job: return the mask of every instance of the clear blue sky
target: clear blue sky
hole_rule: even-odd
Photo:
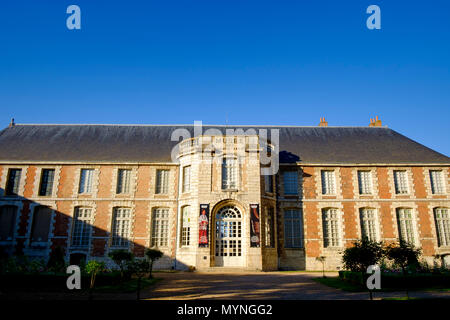
[[[30,0],[26,1],[1,1],[0,9],[0,127],[6,127],[13,116],[18,123],[140,123],[152,124],[191,123],[197,119],[209,124],[232,124],[317,125],[323,115],[331,125],[367,126],[371,117],[377,116],[391,128],[446,155],[450,155],[450,1],[380,1],[376,0],[288,1],[205,0],[163,1]],[[66,7],[74,3],[81,7],[82,29],[74,31],[66,29]],[[381,30],[367,30],[365,10],[372,3],[381,7]]]

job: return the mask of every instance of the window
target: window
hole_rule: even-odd
[[[274,247],[274,211],[273,207],[268,207],[267,209],[265,223],[265,243],[266,247]]]
[[[330,170],[323,170],[321,171],[322,189],[322,194],[327,195],[333,195],[336,193],[335,186],[335,176],[334,171]]]
[[[31,242],[47,242],[48,240],[50,225],[52,214],[52,209],[44,206],[40,206],[35,208],[32,220],[31,236],[30,238]]]
[[[129,234],[130,230],[130,208],[114,208],[113,213],[112,225],[111,232],[112,235],[111,246],[118,247],[127,247],[129,242],[128,241]]]
[[[444,187],[442,172],[441,170],[430,170],[430,177],[432,192],[434,194],[445,194]]]
[[[372,184],[371,171],[358,171],[358,175],[359,191],[360,194],[371,194],[372,192]]]
[[[79,192],[80,194],[84,194],[84,193],[88,194],[92,192],[92,183],[94,171],[93,169],[82,169],[80,173],[80,177]]]
[[[55,170],[53,169],[43,169],[42,171],[39,192],[39,196],[50,196],[52,195],[54,176]]]
[[[378,241],[377,231],[377,227],[376,214],[375,209],[369,208],[364,208],[360,209],[360,218],[362,238],[366,238],[372,241]]]
[[[237,160],[232,158],[225,158],[223,159],[222,168],[222,188],[225,189],[236,189],[237,187]]]
[[[284,171],[283,174],[284,190],[284,194],[289,195],[297,195],[298,193],[298,176],[297,171]]]
[[[182,213],[181,234],[181,246],[189,246],[190,244],[190,234],[191,226],[190,207],[185,205],[182,209]]]
[[[324,209],[322,213],[323,213],[323,227],[324,243],[324,247],[340,247],[340,223],[337,209],[330,208],[328,209]]]
[[[449,209],[445,208],[438,208],[434,209],[434,211],[435,216],[436,226],[438,237],[438,242],[439,246],[450,246],[450,220]]]
[[[9,169],[5,193],[7,195],[18,195],[21,175],[21,169]]]
[[[91,208],[85,208],[77,207],[75,210],[73,226],[72,233],[72,241],[71,245],[77,247],[87,247],[89,244],[91,232]]]
[[[397,209],[397,217],[399,234],[400,240],[411,244],[415,244],[414,222],[412,209],[408,208],[399,208],[401,209]]]
[[[164,247],[168,246],[168,234],[169,214],[169,210],[166,208],[158,208],[153,211],[152,228],[152,245],[158,247]]]
[[[264,175],[265,192],[268,193],[273,193],[273,176],[271,175]]]
[[[131,171],[130,169],[120,169],[118,170],[117,183],[117,188],[116,193],[119,194],[126,194],[130,193],[130,189]]]
[[[159,194],[163,194],[168,193],[169,172],[169,170],[157,170],[156,185],[156,193]]]
[[[301,210],[297,209],[288,209],[284,211],[284,234],[285,248],[303,248],[303,219]]]
[[[395,190],[396,194],[408,194],[408,189],[407,172],[405,171],[394,171],[394,178]]]
[[[1,206],[0,209],[0,241],[10,241],[12,240],[14,236],[14,232],[16,221],[17,207],[15,206],[11,206],[7,205],[5,206]]]
[[[183,181],[182,192],[189,192],[190,190],[190,182],[191,166],[187,166],[183,167]]]

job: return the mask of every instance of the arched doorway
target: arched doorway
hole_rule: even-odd
[[[231,205],[226,205],[218,210],[215,217],[215,266],[221,266],[228,267],[243,266],[242,241],[242,234],[243,230],[242,221],[242,214],[238,207]]]

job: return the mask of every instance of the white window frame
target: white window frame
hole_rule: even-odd
[[[298,171],[284,171],[283,174],[283,184],[284,194],[287,195],[298,195]]]
[[[393,170],[395,194],[400,195],[406,195],[410,193],[409,189],[408,172],[407,170]]]
[[[274,193],[274,185],[273,180],[274,176],[272,175],[264,175],[264,180],[265,192],[268,193]]]
[[[239,168],[238,159],[237,159],[233,157],[224,157],[222,160],[222,189],[225,190],[234,190],[238,189],[238,184]]]
[[[55,181],[56,175],[57,173],[55,168],[42,168],[40,172],[40,178],[37,193],[39,197],[51,197],[53,196],[53,192],[55,188]],[[46,190],[45,194],[41,194],[41,190],[44,180],[43,182],[44,175],[44,171],[53,171],[53,175],[51,181],[51,186],[50,188],[48,187],[50,184],[48,183],[49,179],[47,182]],[[48,190],[50,189],[50,192],[48,194]]]
[[[342,247],[342,241],[341,220],[340,213],[339,209],[335,208],[323,208],[322,211],[323,235],[324,248],[337,248]]]
[[[322,194],[325,195],[336,195],[336,183],[335,170],[321,170],[321,174]]]
[[[445,207],[438,207],[433,209],[434,218],[435,218],[436,227],[438,243],[438,247],[450,247],[450,209]]]
[[[368,170],[357,170],[359,194],[362,195],[370,195],[373,193],[372,178],[372,171]]]
[[[81,194],[92,194],[93,186],[93,178],[95,173],[95,169],[86,168],[82,168],[80,171],[80,177],[78,193]],[[86,175],[83,174],[86,173]]]
[[[155,193],[158,194],[167,194],[169,189],[169,184],[170,170],[168,169],[157,169],[156,172],[156,178]]]
[[[301,209],[297,208],[291,209],[284,209],[284,248],[304,248],[303,217],[303,213]]]
[[[111,234],[111,247],[128,248],[130,243],[131,221],[131,208],[127,207],[114,207],[112,215]]]
[[[152,214],[151,240],[152,247],[169,247],[169,208],[154,208]]]
[[[92,228],[92,208],[88,207],[75,207],[74,212],[72,229],[71,240],[71,247],[84,248],[89,247],[90,243]]]
[[[443,171],[441,170],[429,170],[430,183],[432,192],[432,194],[445,194],[445,185],[443,175]]]
[[[132,169],[120,168],[118,169],[117,170],[117,179],[116,194],[130,194],[131,190],[131,181]]]
[[[22,168],[10,167],[12,168],[6,168],[3,170],[7,170],[6,180],[4,194],[6,196],[17,196],[20,194],[21,188],[21,183],[23,171]],[[19,175],[15,175],[11,192],[7,192],[10,191],[7,189],[11,189],[10,182],[11,175],[12,171],[19,171]]]
[[[180,246],[182,247],[187,247],[191,245],[191,229],[192,223],[191,210],[190,206],[183,206],[181,209],[182,214],[181,215],[181,225]]]
[[[370,241],[379,241],[379,226],[378,222],[377,209],[368,207],[364,207],[359,209],[360,222],[361,230],[361,238],[367,237]]]
[[[190,192],[191,182],[191,167],[189,164],[188,166],[184,166],[182,171],[183,177],[182,176],[183,180],[182,191],[183,193]]]
[[[402,207],[400,208],[396,208],[396,215],[397,225],[399,240],[406,242],[413,245],[417,245],[417,239],[418,241],[417,233],[415,213],[413,208]],[[404,215],[410,215],[409,216]]]

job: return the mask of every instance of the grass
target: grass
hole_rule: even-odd
[[[96,292],[103,293],[129,293],[137,291],[138,279],[133,279],[117,285],[112,285],[97,287],[93,290]],[[141,281],[141,290],[142,290],[147,287],[156,283],[162,279],[156,278],[149,279],[144,277]]]

